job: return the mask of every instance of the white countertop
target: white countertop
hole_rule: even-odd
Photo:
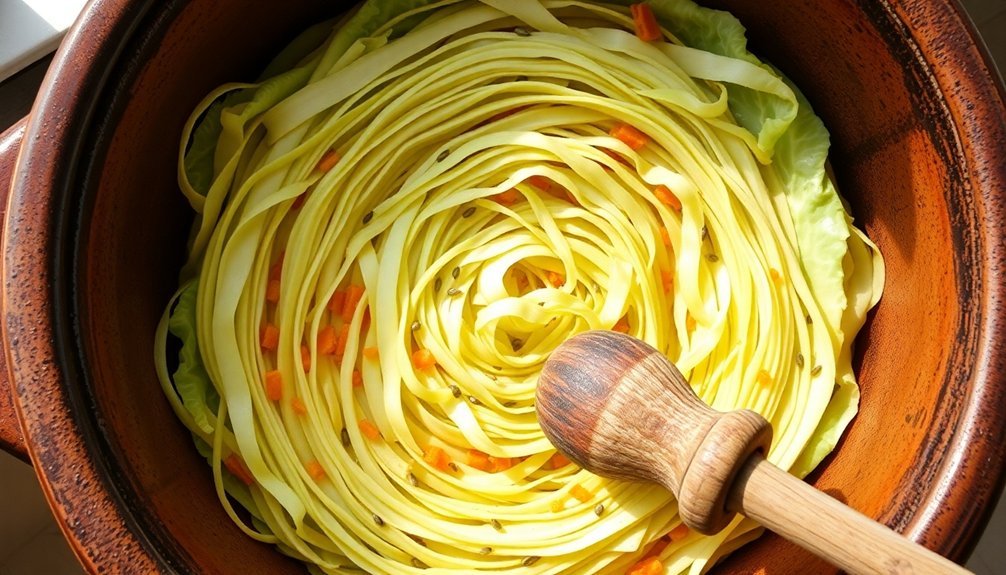
[[[0,0],[0,82],[6,79],[47,54],[55,50],[66,31],[80,12],[87,0]]]

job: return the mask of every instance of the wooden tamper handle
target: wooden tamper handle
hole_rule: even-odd
[[[970,572],[832,498],[764,460],[771,440],[771,426],[762,416],[748,409],[722,413],[709,408],[696,396],[675,366],[654,348],[636,338],[609,331],[589,331],[569,339],[553,352],[540,375],[537,391],[537,409],[541,428],[553,444],[581,466],[601,476],[661,483],[678,497],[680,518],[691,528],[707,535],[721,530],[738,512],[853,574],[941,575]]]

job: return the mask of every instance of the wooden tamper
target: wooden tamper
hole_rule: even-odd
[[[658,482],[676,494],[683,523],[701,533],[712,534],[724,528],[738,512],[853,574],[941,575],[970,572],[837,501],[768,462],[764,456],[771,442],[771,426],[761,415],[747,409],[721,413],[708,407],[696,396],[675,366],[656,349],[633,337],[610,331],[591,331],[577,335],[558,347],[545,364],[537,387],[537,407],[540,426],[553,445],[582,467],[604,477]]]

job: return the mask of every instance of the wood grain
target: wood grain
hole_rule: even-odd
[[[539,420],[547,437],[590,472],[611,477],[661,483],[677,495],[679,512],[686,525],[702,533],[713,534],[724,528],[737,511],[814,553],[853,574],[930,575],[970,572],[820,492],[764,460],[772,435],[768,422],[752,411],[716,412],[701,402],[672,363],[657,350],[631,336],[609,331],[587,331],[561,344],[544,366],[537,389]]]
[[[729,495],[728,506],[852,574],[915,575],[940,575],[967,574],[971,572],[831,498],[755,455],[744,465]]]
[[[759,414],[745,410],[728,413],[716,412],[697,399],[676,368],[656,350],[638,339],[608,331],[587,331],[559,345],[542,368],[536,395],[539,422],[548,439],[578,464],[603,476],[658,482],[679,495],[679,511],[687,525],[703,533],[716,533],[734,517],[725,506],[728,485],[751,453],[769,448],[772,429]]]

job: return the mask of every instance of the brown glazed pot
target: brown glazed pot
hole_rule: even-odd
[[[13,403],[25,444],[0,387],[0,442],[29,456],[66,536],[89,572],[301,573],[297,563],[243,536],[220,510],[207,468],[161,394],[152,363],[153,329],[175,284],[191,217],[176,186],[175,162],[182,123],[201,96],[223,81],[251,79],[272,53],[305,26],[349,7],[332,1],[247,2],[242,0],[93,0],[56,55],[19,147],[19,129],[6,134],[0,147],[0,187],[13,175],[4,233],[3,325]],[[1003,88],[962,9],[950,0],[715,0],[714,5],[732,10],[748,27],[753,49],[783,70],[802,88],[833,133],[833,169],[855,215],[886,256],[888,275],[885,295],[860,338],[856,363],[862,386],[862,409],[834,455],[811,478],[816,486],[956,561],[966,558],[987,520],[1002,487],[1006,438],[1006,114]],[[831,573],[835,570],[771,534],[731,556],[716,572],[782,574]]]

